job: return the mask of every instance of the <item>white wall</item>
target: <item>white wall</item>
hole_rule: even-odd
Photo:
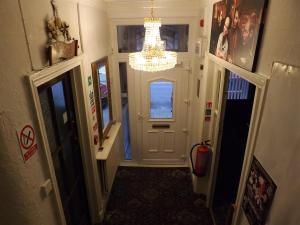
[[[300,157],[299,152],[299,145],[300,141],[299,130],[299,70],[292,76],[288,76],[282,68],[280,72],[271,73],[273,62],[278,61],[288,64],[300,66],[299,60],[300,56],[300,32],[298,22],[300,18],[299,12],[300,8],[300,2],[297,0],[290,0],[283,3],[279,0],[269,0],[269,3],[266,15],[266,20],[259,55],[256,73],[271,76],[271,80],[266,99],[254,153],[262,165],[274,180],[277,185],[277,190],[267,223],[267,225],[279,225],[283,224],[290,225],[300,224],[300,218],[299,205],[298,201],[300,197],[299,166]],[[238,224],[246,225],[249,223],[243,214]]]
[[[261,46],[259,53],[259,58],[257,68],[257,73],[263,74],[270,75],[273,61],[278,61],[288,63],[294,65],[299,65],[300,45],[300,31],[298,22],[300,18],[299,12],[300,8],[300,1],[296,0],[291,0],[287,1],[283,4],[281,0],[269,0],[268,11],[267,9],[266,19]]]
[[[96,61],[102,58],[111,54],[111,47],[108,26],[108,22],[105,4],[101,4],[95,5],[96,4],[89,5],[80,3],[78,8],[79,16],[79,20],[81,31],[82,48],[84,53],[84,78],[88,92],[93,91],[93,85],[88,86],[88,77],[92,75],[92,71],[91,64]],[[95,174],[98,174],[95,178],[97,197],[98,206],[102,207],[98,209],[98,213],[99,212],[104,209],[105,200],[102,195],[102,188],[100,184],[100,177],[99,177],[97,163],[93,165]],[[98,130],[93,130],[93,125],[97,122],[97,118],[93,118],[91,110],[87,113],[89,113],[89,125],[90,135],[92,139],[92,143],[93,147],[92,151],[96,153],[99,148],[99,141],[98,144],[93,145],[93,136],[98,134]]]
[[[31,66],[19,8],[18,1],[5,0],[0,2],[0,16],[1,36],[0,47],[1,51],[0,70],[0,87],[1,93],[0,98],[1,102],[0,109],[0,189],[1,200],[0,209],[1,224],[57,224],[56,212],[53,206],[53,194],[47,198],[43,198],[40,192],[40,185],[49,177],[48,170],[42,165],[45,165],[45,156],[39,145],[39,151],[24,165],[16,135],[16,129],[30,121],[34,121],[33,107],[30,98],[29,86],[26,85],[24,75],[31,71]],[[39,138],[37,143],[41,143]]]
[[[300,224],[300,213],[299,209],[300,189],[300,181],[299,177],[300,165],[300,131],[299,127],[300,121],[300,94],[299,90],[300,82],[300,67],[296,68],[288,67],[281,64],[275,64],[274,67],[265,103],[263,115],[255,150],[255,154],[258,159],[277,185],[277,188],[272,206],[266,225],[283,225],[281,224],[291,225]],[[243,214],[241,224],[247,225],[248,222]]]
[[[299,69],[292,74],[287,75],[286,71],[281,68],[277,68],[272,75],[269,87],[267,91],[267,96],[263,112],[262,121],[259,129],[257,143],[255,149],[255,154],[262,165],[274,180],[277,185],[277,190],[267,223],[265,225],[291,225],[300,224],[300,213],[299,209],[300,189],[299,171],[300,153],[299,155],[300,139],[299,127],[300,119],[300,102],[299,87],[300,76]],[[284,5],[281,0],[271,0],[268,7],[265,27],[259,57],[257,72],[262,74],[271,75],[272,64],[275,60],[283,63],[300,66],[300,33],[298,21],[300,20],[299,9],[300,11],[300,2],[297,0],[286,1]],[[241,224],[248,224],[247,219],[243,216]]]
[[[0,0],[0,25],[1,29],[0,44],[0,88],[1,92],[0,99],[0,181],[0,212],[1,224],[52,225],[59,224],[58,215],[53,193],[46,197],[41,193],[40,187],[49,176],[49,171],[46,165],[46,159],[39,135],[34,106],[31,99],[30,88],[25,79],[25,75],[33,73],[32,69],[41,69],[46,65],[45,48],[47,38],[45,30],[45,20],[47,16],[52,16],[50,1],[46,0],[39,1],[35,0],[26,1],[10,0]],[[84,76],[86,77],[91,74],[91,62],[97,59],[109,54],[109,36],[105,35],[107,31],[105,5],[102,0],[96,1],[81,1],[83,2],[59,0],[58,4],[59,16],[71,25],[71,35],[83,43],[84,59]],[[31,121],[36,129],[39,148],[37,153],[24,164],[17,141],[16,130]],[[80,24],[79,18],[80,11]]]
[[[199,13],[199,0],[157,0],[153,2],[154,6],[154,16],[158,17],[167,18],[175,18],[191,16],[197,16]],[[110,18],[124,18],[122,19],[128,18],[132,19],[133,18],[142,18],[150,16],[150,7],[152,7],[151,1],[129,0],[107,0],[108,14]]]

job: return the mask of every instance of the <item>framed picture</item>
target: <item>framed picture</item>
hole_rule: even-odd
[[[211,33],[210,46],[209,52],[214,55],[240,67],[253,72],[255,69],[260,40],[262,35],[263,25],[263,18],[265,9],[267,4],[267,0],[223,0],[223,1],[215,3],[213,9]]]
[[[277,187],[271,178],[264,169],[255,157],[253,158],[250,171],[246,185],[246,187],[243,199],[242,207],[248,220],[251,225],[264,225],[266,221]]]
[[[108,58],[107,56],[103,58],[96,61],[91,64],[92,70],[93,87],[94,89],[96,110],[94,111],[92,110],[93,113],[96,113],[97,119],[94,130],[98,129],[100,140],[100,145],[102,145],[104,141],[108,136],[108,133],[113,123],[114,123],[113,118],[113,113],[111,93],[111,80],[109,68]],[[99,150],[103,150],[101,146]]]

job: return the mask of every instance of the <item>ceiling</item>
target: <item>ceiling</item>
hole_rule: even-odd
[[[155,0],[153,4],[151,1],[147,0],[148,1],[142,0],[104,0],[107,4],[108,14],[110,18],[136,18],[148,16],[151,14],[149,9],[154,4],[154,14],[160,17],[189,17],[198,16],[201,10],[208,4],[209,0]]]

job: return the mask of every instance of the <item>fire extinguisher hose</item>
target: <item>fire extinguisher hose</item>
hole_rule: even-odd
[[[193,175],[194,173],[197,177],[198,175],[195,170],[195,166],[193,160],[193,153],[194,149],[198,146],[203,146],[208,147],[210,146],[209,141],[210,140],[206,140],[206,141],[199,143],[194,144],[191,149],[190,153],[190,157],[192,168]]]
[[[202,141],[201,143],[197,143],[192,146],[190,153],[190,159],[192,167],[192,168],[193,171],[192,171],[195,175],[195,169],[193,159],[193,154],[192,156],[193,152],[193,151],[197,146],[201,146],[203,143]]]

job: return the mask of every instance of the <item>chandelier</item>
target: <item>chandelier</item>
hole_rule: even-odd
[[[169,69],[174,68],[177,63],[177,53],[170,51],[165,51],[165,42],[161,40],[160,34],[161,20],[160,18],[154,18],[153,13],[153,6],[151,9],[151,18],[144,18],[145,38],[143,48],[141,52],[129,53],[129,64],[133,69],[138,70],[149,72],[154,72],[161,71]]]

